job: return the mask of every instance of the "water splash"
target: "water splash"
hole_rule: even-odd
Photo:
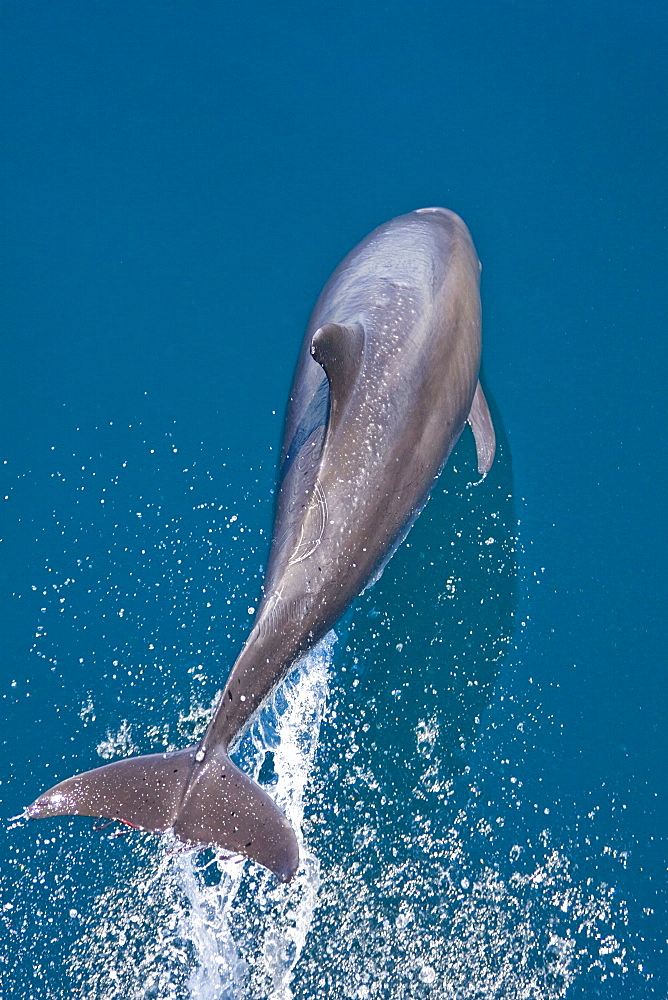
[[[166,1000],[235,1000],[256,996],[274,1000],[292,1000],[291,979],[304,947],[317,903],[320,882],[319,861],[303,837],[304,805],[327,698],[334,634],[330,633],[294,670],[248,732],[236,756],[257,780],[269,780],[271,792],[297,832],[302,864],[290,885],[278,885],[269,872],[250,867],[237,858],[222,860],[163,843],[156,856],[148,839],[136,841],[135,852],[140,864],[129,887],[126,881],[99,896],[70,958],[70,972],[82,993],[110,1000],[147,1000],[154,997]]]
[[[197,1000],[229,1000],[246,995],[244,988],[247,981],[250,994],[278,1000],[292,1000],[290,982],[311,925],[320,885],[319,861],[305,841],[303,831],[305,795],[314,760],[327,694],[334,637],[332,633],[306,658],[279,689],[268,709],[262,712],[238,752],[257,781],[262,778],[266,761],[273,758],[272,794],[297,833],[300,850],[300,869],[290,885],[277,885],[272,876],[263,870],[255,870],[251,894],[244,876],[244,867],[233,859],[217,863],[223,876],[219,884],[206,889],[197,875],[193,856],[182,862],[183,884],[191,907],[180,924],[183,936],[193,942],[195,965],[188,981],[189,995]],[[248,934],[249,914],[254,934]]]
[[[206,852],[190,852],[149,835],[131,834],[121,850],[101,851],[114,860],[111,875],[102,861],[98,871],[114,882],[88,904],[71,890],[77,879],[73,860],[86,867],[98,863],[81,835],[64,832],[57,863],[49,837],[38,855],[50,868],[38,877],[53,887],[53,914],[81,930],[69,954],[70,993],[108,1000],[290,1000],[318,996],[339,996],[352,1000],[392,997],[408,1000],[562,1000],[582,979],[593,978],[595,987],[645,985],[625,904],[615,891],[615,869],[626,865],[626,854],[608,848],[582,868],[577,849],[546,829],[533,839],[517,840],[519,823],[503,824],[470,770],[454,780],[439,760],[443,726],[436,714],[421,720],[414,730],[415,753],[405,746],[406,762],[398,787],[388,785],[379,770],[383,761],[372,748],[367,733],[345,716],[330,689],[332,636],[301,663],[251,729],[238,750],[239,763],[269,788],[299,834],[302,863],[297,877],[285,887],[260,868],[233,858],[223,861]],[[520,798],[507,791],[491,797],[520,815]],[[46,929],[42,940],[48,954],[52,939]],[[327,738],[318,744],[323,720]],[[13,907],[5,915],[14,927]]]
[[[132,725],[126,720],[122,720],[117,732],[107,731],[106,738],[97,744],[97,752],[99,756],[106,760],[110,760],[116,757],[126,757],[138,753],[138,748],[132,739]]]
[[[325,995],[368,1000],[390,996],[403,1000],[428,997],[442,1000],[562,1000],[577,979],[591,973],[600,982],[629,971],[626,950],[613,931],[617,923],[624,935],[628,916],[624,904],[614,899],[607,885],[579,883],[566,852],[551,848],[526,871],[503,875],[495,867],[470,857],[470,817],[463,817],[445,838],[425,836],[411,857],[387,861],[380,872],[360,862],[332,872],[322,893],[314,936],[336,921],[337,930],[325,965],[317,954],[308,955],[300,967],[299,996]]]

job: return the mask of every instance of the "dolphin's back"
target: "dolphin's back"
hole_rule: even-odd
[[[339,551],[338,527],[349,520],[354,507],[360,531],[366,517],[371,559],[358,561],[359,573],[349,573],[350,553],[344,558],[351,588],[358,592],[392,549],[410,517],[423,503],[431,485],[460,434],[473,404],[480,360],[479,262],[468,230],[459,217],[444,209],[404,215],[376,229],[345,257],[323,289],[309,322],[294,376],[286,420],[272,544],[265,583],[265,598],[278,591],[301,537],[300,558],[317,542],[318,552],[331,566],[335,551],[326,551],[324,516],[331,526],[333,548]],[[357,366],[351,365],[334,388],[314,356],[314,338],[328,328],[361,330],[363,345]],[[336,391],[346,396],[347,418],[333,428],[329,419],[330,395]],[[318,578],[306,582],[308,591],[318,587]],[[330,596],[328,600],[334,614],[339,612]],[[358,550],[359,532],[351,540]]]

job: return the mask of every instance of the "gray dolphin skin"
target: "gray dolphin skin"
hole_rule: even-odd
[[[125,759],[70,778],[49,789],[24,811],[28,818],[78,814],[116,819],[136,828],[174,835],[187,844],[213,847],[247,857],[271,870],[280,881],[289,881],[299,868],[299,850],[294,830],[266,792],[232,763],[229,755],[249,722],[301,656],[325,635],[356,596],[376,578],[418,514],[467,421],[474,431],[480,475],[487,474],[495,454],[495,435],[479,379],[481,345],[480,264],[468,229],[457,215],[443,208],[426,208],[398,217],[376,229],[346,256],[323,289],[310,320],[293,379],[281,455],[273,533],[262,598],[250,634],[233,667],[205,735],[198,745],[179,751]]]

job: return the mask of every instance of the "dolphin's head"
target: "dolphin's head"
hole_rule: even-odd
[[[440,207],[428,207],[414,210],[412,214],[423,217],[431,217],[434,222],[443,224],[443,226],[454,225],[465,233],[470,241],[471,237],[468,228],[462,219],[454,212],[448,209]],[[478,268],[480,273],[482,270],[482,264],[478,259]]]

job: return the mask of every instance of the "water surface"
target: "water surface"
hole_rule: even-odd
[[[255,997],[622,998],[666,997],[666,891],[665,472],[665,81],[666,11],[656,3],[468,3],[267,4],[9,2],[0,8],[3,157],[0,454],[0,602],[3,638],[1,807],[2,983],[16,997]],[[483,261],[484,366],[502,447],[487,481],[475,486],[473,444],[465,433],[423,516],[377,586],[360,599],[249,736],[240,752],[299,823],[306,866],[291,887],[279,887],[257,869],[185,853],[143,835],[117,838],[82,819],[28,824],[9,820],[55,779],[123,753],[186,743],[201,727],[248,628],[267,554],[275,461],[290,378],[309,311],[334,265],[372,227],[412,208],[442,204],[462,214]]]

